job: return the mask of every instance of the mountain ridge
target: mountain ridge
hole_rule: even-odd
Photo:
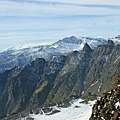
[[[54,105],[58,104],[58,106],[69,106],[69,101],[75,98],[79,98],[81,97],[86,100],[92,100],[103,93],[107,88],[108,90],[113,81],[112,80],[117,71],[118,68],[120,68],[120,45],[109,44],[113,42],[108,41],[108,44],[99,46],[93,50],[90,47],[87,42],[81,51],[74,51],[68,54],[64,55],[54,56],[49,60],[47,61],[43,58],[36,59],[32,63],[22,67],[15,67],[0,74],[0,96],[1,94],[0,101],[0,105],[1,109],[0,114],[3,115],[8,113],[10,114],[22,112],[24,115],[28,114],[31,110],[35,110],[41,106],[44,106],[45,108],[50,105]]]
[[[8,49],[1,52],[0,53],[0,64],[1,62],[0,68],[0,72],[4,72],[4,71],[9,69],[15,66],[17,66],[21,67],[27,64],[28,64],[37,58],[45,58],[43,59],[48,60],[53,56],[67,54],[70,52],[77,50],[82,50],[82,47],[83,49],[85,43],[87,43],[93,48],[97,47],[97,45],[107,44],[105,39],[98,38],[94,38],[84,37],[79,38],[72,36],[71,37],[67,37],[54,43],[50,45],[39,45],[41,44],[35,45],[30,45],[32,44],[26,45],[22,45],[17,47],[13,47]]]

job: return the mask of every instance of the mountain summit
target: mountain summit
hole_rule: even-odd
[[[91,52],[92,50],[90,46],[86,43],[83,48],[84,51],[87,51]]]

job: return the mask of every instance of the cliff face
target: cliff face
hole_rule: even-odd
[[[26,108],[28,102],[34,91],[39,80],[40,80],[43,73],[44,68],[46,63],[44,59],[37,59],[37,60],[33,62],[29,65],[25,66],[26,67],[20,68],[16,67],[8,71],[7,71],[0,76],[1,80],[0,79],[1,84],[0,85],[1,85],[0,108],[0,114],[4,114],[3,115],[11,112],[14,113],[14,112],[18,112]]]
[[[115,80],[114,84],[109,91],[105,92],[99,100],[97,100],[92,109],[92,114],[90,120],[119,120],[120,118],[120,72],[119,72]]]
[[[110,88],[111,85],[113,81],[113,79],[117,71],[120,67],[120,45],[114,45],[113,41],[108,41],[108,44],[99,46],[94,50],[92,50],[88,44],[85,44],[82,51],[79,52],[77,51],[72,52],[67,55],[54,56],[48,61],[46,61],[42,58],[37,59],[30,64],[20,68],[16,67],[1,74],[0,75],[0,113],[1,115],[21,112],[21,111],[35,109],[43,105],[45,106],[57,104],[61,105],[61,103],[68,103],[71,99],[81,97],[84,99],[94,99],[100,95],[105,91]]]
[[[87,72],[87,68],[88,68],[91,55],[92,51],[92,49],[86,44],[81,52],[76,52],[78,51],[72,52],[72,53],[68,55],[66,63],[62,70],[60,71],[55,80],[54,85],[47,98],[46,103],[47,104],[52,103],[56,104],[57,103],[67,102],[71,100],[73,97],[77,98],[81,97],[81,94],[84,88],[84,84],[85,78]]]
[[[91,58],[88,71],[86,78],[86,83],[84,87],[84,94],[82,96],[83,99],[87,98],[88,95],[89,99],[93,99],[98,96],[104,92],[109,89],[112,84],[116,73],[120,67],[120,45],[116,45],[116,47],[113,42],[109,40],[107,45],[98,46],[94,51]]]

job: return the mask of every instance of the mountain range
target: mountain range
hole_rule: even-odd
[[[18,118],[20,113],[20,115],[26,116],[30,113],[36,112],[39,113],[41,108],[45,112],[49,111],[48,107],[56,104],[61,107],[66,107],[70,106],[70,101],[74,99],[81,98],[85,100],[85,101],[97,99],[103,93],[110,88],[114,81],[115,76],[120,68],[120,46],[118,38],[114,39],[104,40],[106,39],[83,37],[79,39],[73,36],[72,37],[61,40],[51,45],[41,46],[42,45],[30,47],[32,46],[26,47],[22,46],[18,47],[13,47],[3,51],[0,53],[1,57],[0,58],[1,64],[0,69],[1,67],[0,80],[0,111],[1,119],[4,119],[4,115],[8,114],[13,115],[13,118],[8,118],[13,120],[16,114]]]
[[[8,48],[0,52],[0,72],[3,72],[9,69],[13,68],[13,66],[17,66],[21,67],[25,65],[30,63],[37,58],[45,58],[43,59],[48,60],[53,57],[53,56],[66,54],[73,51],[78,50],[82,50],[83,47],[85,43],[87,43],[93,48],[94,48],[98,45],[107,43],[106,42],[106,40],[101,38],[97,38],[83,37],[78,38],[74,36],[70,36],[72,37],[67,37],[52,44],[45,45],[37,44],[31,44],[19,45],[14,47]]]

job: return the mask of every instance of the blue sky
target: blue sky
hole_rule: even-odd
[[[102,36],[106,38],[117,36],[120,32],[120,26],[119,28],[120,20],[120,0],[112,1],[114,0],[0,0],[0,50],[4,49],[8,47],[13,46],[20,44],[34,43],[53,42],[54,42],[67,36],[71,36],[74,35],[79,37],[80,36],[89,36],[91,37]]]

